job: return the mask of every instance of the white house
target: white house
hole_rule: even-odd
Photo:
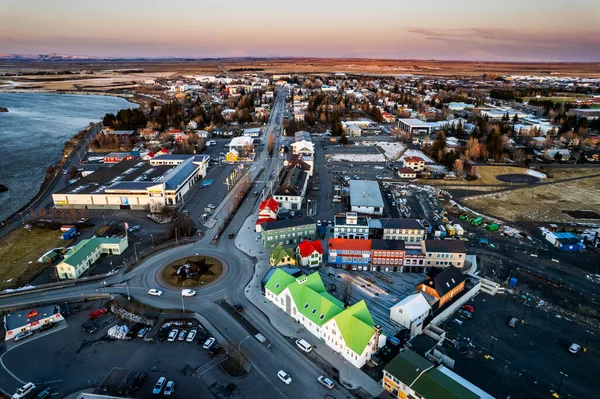
[[[321,241],[317,240],[311,241],[305,240],[299,244],[296,249],[296,255],[300,258],[300,262],[302,266],[307,267],[319,267],[323,261],[323,253],[324,253]]]
[[[348,136],[353,137],[360,137],[362,133],[362,129],[359,126],[355,125],[349,125],[346,130]]]
[[[424,320],[431,312],[431,307],[421,292],[414,294],[410,295],[390,308],[390,319],[411,330],[411,337],[420,334],[424,327]]]
[[[314,155],[314,143],[304,140],[300,140],[302,141],[298,141],[291,144],[292,148],[292,151],[293,155],[307,155],[311,156]]]

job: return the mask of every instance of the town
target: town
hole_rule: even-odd
[[[2,291],[0,301],[6,319],[1,390],[14,398],[121,398],[159,395],[192,398],[262,397],[457,398],[553,397],[590,398],[596,391],[595,371],[600,359],[598,300],[600,224],[599,168],[600,164],[600,78],[487,74],[467,77],[375,76],[348,73],[276,74],[224,69],[218,74],[187,74],[143,80],[112,92],[136,103],[89,126],[67,143],[61,161],[49,169],[49,183],[28,208],[4,221],[1,240]],[[23,357],[40,359],[34,364],[21,362]]]

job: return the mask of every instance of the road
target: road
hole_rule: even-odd
[[[217,258],[227,265],[227,272],[212,284],[197,290],[197,296],[183,299],[185,309],[202,315],[236,347],[249,333],[221,307],[216,303],[221,300],[242,304],[246,310],[244,315],[271,343],[270,348],[253,339],[244,340],[241,351],[251,362],[253,367],[282,398],[322,397],[328,392],[337,397],[351,397],[338,383],[335,390],[329,391],[317,383],[317,377],[325,373],[317,367],[276,330],[265,316],[246,299],[244,291],[254,272],[254,259],[235,248],[234,240],[223,238],[215,244],[209,243],[215,233],[213,226],[201,240],[195,243],[166,250],[144,260],[132,272],[107,278],[104,282],[87,284],[62,289],[0,298],[0,308],[4,308],[36,302],[58,302],[70,297],[95,293],[129,294],[142,303],[161,309],[181,309],[182,299],[180,291],[161,284],[156,277],[162,267],[175,260],[199,253]],[[281,125],[287,94],[286,89],[280,89],[263,136],[263,140],[268,140],[269,134],[273,131],[277,137],[274,149],[278,149],[281,133]],[[225,238],[229,232],[238,233],[247,215],[256,211],[256,204],[259,199],[249,195],[241,205],[226,231]],[[270,178],[279,161],[277,157],[269,158],[266,144],[264,150],[257,156],[254,173],[264,167],[264,176]],[[278,380],[277,371],[284,369],[294,380],[289,387]],[[159,288],[164,292],[161,297],[148,296],[147,291],[151,288]],[[254,188],[259,191],[269,184],[269,180],[265,179]]]

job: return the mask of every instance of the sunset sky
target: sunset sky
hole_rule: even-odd
[[[600,61],[600,0],[503,0],[499,1],[469,0],[388,1],[308,0],[293,2],[266,0],[247,1],[239,0],[216,1],[190,0],[104,0],[100,1],[64,0],[0,0],[0,53],[50,53],[110,57],[185,57],[274,56],[361,57],[385,58],[530,61]]]

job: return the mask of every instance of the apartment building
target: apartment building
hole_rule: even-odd
[[[455,240],[423,240],[421,244],[422,251],[425,255],[426,258],[425,267],[444,267],[453,266],[457,268],[463,268],[466,255],[466,249],[463,241]]]

